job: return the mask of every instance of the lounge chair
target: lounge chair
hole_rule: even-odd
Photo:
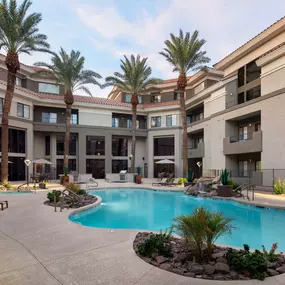
[[[8,207],[8,201],[0,201],[1,208],[2,212],[4,209],[4,205],[5,205],[7,209]]]
[[[175,178],[173,181],[171,178],[170,182],[167,183],[167,186],[175,186],[179,185],[179,178]]]
[[[152,186],[163,186],[167,185],[167,179],[169,178],[162,178],[164,179],[160,179],[162,180],[158,182],[154,182],[153,181]]]

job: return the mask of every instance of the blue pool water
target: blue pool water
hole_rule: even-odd
[[[4,194],[7,195],[5,194],[12,195],[20,194],[24,194],[33,193],[29,191],[23,192],[25,191],[17,192],[18,191],[12,192],[13,191],[9,192],[0,192],[0,194]]]
[[[210,210],[218,212],[222,211],[226,217],[234,218],[234,229],[231,236],[223,236],[217,240],[217,244],[224,244],[242,247],[245,243],[250,245],[251,248],[261,248],[262,243],[267,247],[271,247],[272,243],[278,242],[278,251],[285,251],[285,211],[261,208],[245,205],[232,201],[196,198],[175,192],[166,192],[146,190],[122,189],[89,191],[92,194],[102,197],[102,204],[97,208],[87,210],[69,217],[71,221],[87,226],[100,228],[117,229],[133,229],[159,231],[160,229],[164,230],[172,225],[172,219],[177,216],[190,214],[197,207],[202,206]]]

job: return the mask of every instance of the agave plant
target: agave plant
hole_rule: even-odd
[[[2,0],[0,4],[0,49],[3,49],[7,53],[5,61],[5,64],[8,70],[7,81],[7,85],[3,110],[2,119],[2,145],[1,152],[2,150],[1,175],[1,180],[4,185],[8,183],[8,147],[9,139],[8,135],[9,125],[9,114],[14,93],[16,79],[16,75],[20,68],[19,55],[23,53],[30,55],[32,51],[48,52],[49,46],[46,35],[40,34],[38,26],[42,19],[41,13],[34,13],[28,14],[28,11],[32,4],[30,0],[24,0],[19,6],[16,0]]]

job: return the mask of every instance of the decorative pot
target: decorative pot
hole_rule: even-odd
[[[141,175],[137,175],[136,178],[136,182],[137,184],[141,184],[142,182],[142,176]]]
[[[44,183],[39,183],[39,188],[42,189],[46,189],[46,184]]]
[[[69,176],[61,176],[61,184],[65,186],[65,185],[69,183]]]
[[[218,186],[217,187],[217,192],[218,196],[223,197],[232,197],[233,195],[233,186],[231,185],[220,185]]]

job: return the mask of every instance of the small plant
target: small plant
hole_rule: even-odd
[[[278,195],[284,194],[285,192],[285,180],[282,182],[280,178],[278,180],[274,182],[274,193]]]
[[[160,232],[159,234],[155,234],[151,233],[147,239],[141,244],[138,247],[138,251],[140,255],[150,257],[153,253],[157,253],[159,255],[168,256],[166,257],[171,256],[171,248],[169,242],[172,233],[171,229],[168,233],[167,231],[164,233]]]
[[[2,184],[6,189],[11,190],[16,188],[12,185],[8,183],[4,184]]]
[[[86,190],[82,189],[81,189],[76,193],[79,195],[86,195],[87,194]]]
[[[68,182],[65,186],[66,188],[78,194],[78,193],[80,190],[80,186],[77,184],[70,182],[69,184]]]
[[[250,250],[249,246],[245,244],[244,246],[244,250],[237,251],[232,249],[229,249],[227,253],[227,257],[228,263],[231,269],[237,271],[242,271],[244,270],[249,272],[253,278],[260,280],[264,280],[266,275],[265,275],[267,268],[267,261],[264,256],[259,250],[255,250],[254,252],[250,252]]]
[[[173,227],[177,230],[177,233],[183,237],[190,247],[196,249],[198,257],[204,260],[204,256],[203,249],[205,245],[207,248],[207,255],[208,259],[210,258],[213,250],[213,244],[218,238],[224,234],[230,234],[233,227],[231,224],[232,220],[233,219],[224,217],[222,213],[217,213],[209,211],[202,207],[201,207],[194,210],[193,214],[186,216],[180,216],[174,219],[176,223]]]
[[[225,170],[222,170],[220,177],[221,183],[224,185],[230,185],[228,184],[229,182],[229,174],[230,174],[228,170],[227,169],[223,169]]]
[[[184,183],[188,181],[187,178],[179,178],[178,183],[178,185],[182,185]]]
[[[64,176],[67,176],[68,174],[68,168],[64,167],[63,173],[64,171]]]
[[[50,203],[54,202],[54,194],[53,192],[49,192],[47,195],[47,199],[51,202]],[[60,198],[61,192],[59,191],[54,192],[56,193],[56,202],[58,202]]]
[[[232,185],[233,187],[233,189],[235,189],[239,187],[240,185],[234,181],[230,179],[229,178],[227,186],[228,185]]]
[[[278,243],[274,243],[271,248],[269,252],[266,249],[264,245],[262,245],[263,252],[264,256],[267,261],[272,262],[276,261],[276,259],[277,259],[279,255],[275,253],[275,252],[278,247]]]

